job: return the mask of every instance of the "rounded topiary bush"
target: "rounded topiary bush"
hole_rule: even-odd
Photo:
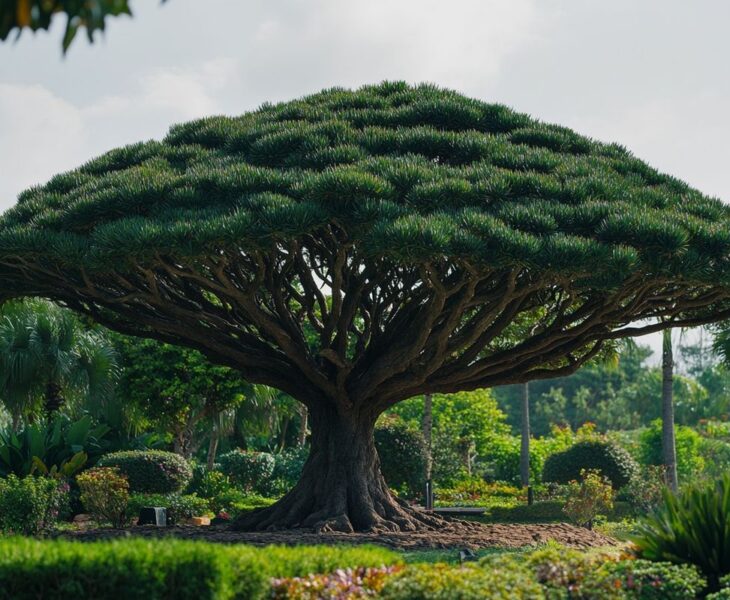
[[[221,471],[230,478],[233,483],[247,490],[261,489],[271,479],[275,465],[275,459],[270,453],[249,451],[237,449],[220,456],[219,461]]]
[[[134,493],[167,493],[180,492],[188,485],[192,478],[192,469],[188,462],[180,455],[170,452],[154,450],[124,451],[107,454],[100,459],[99,466],[119,468],[120,473],[126,476],[129,483],[130,491]]]
[[[424,483],[424,474],[427,457],[427,451],[424,438],[420,430],[407,424],[404,420],[396,417],[390,417],[380,420],[376,426],[374,436],[376,448],[380,459],[381,471],[388,485],[399,492],[414,498],[420,494]]]
[[[586,469],[594,469],[599,471],[610,480],[613,487],[617,489],[626,485],[637,470],[637,464],[627,451],[611,442],[602,440],[586,440],[575,444],[566,450],[551,455],[546,459],[542,475],[543,481],[564,484],[581,479],[581,470]]]

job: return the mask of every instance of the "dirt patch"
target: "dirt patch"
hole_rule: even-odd
[[[225,527],[215,526],[202,527],[182,526],[159,528],[150,526],[134,527],[122,530],[96,529],[74,532],[62,532],[58,537],[87,541],[135,536],[144,537],[159,537],[170,536],[181,539],[189,539],[223,543],[241,543],[253,545],[279,544],[283,545],[350,544],[376,544],[399,550],[421,550],[426,549],[508,547],[513,548],[544,543],[553,540],[570,547],[583,548],[602,546],[615,546],[620,544],[613,538],[566,523],[536,524],[485,524],[470,522],[454,522],[438,531],[408,532],[381,534],[355,533],[314,533],[310,530],[294,530],[255,532],[235,532]]]

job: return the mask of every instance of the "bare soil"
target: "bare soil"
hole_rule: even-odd
[[[514,548],[544,543],[553,540],[569,547],[582,548],[620,545],[616,540],[596,532],[565,523],[535,524],[485,524],[463,521],[454,521],[437,531],[373,533],[343,533],[337,532],[315,533],[310,530],[291,530],[252,532],[232,531],[228,526],[177,526],[162,528],[150,526],[137,526],[121,530],[107,529],[94,529],[62,532],[59,537],[87,541],[135,536],[144,537],[159,537],[170,536],[181,539],[201,540],[222,543],[241,543],[253,545],[376,544],[399,550],[414,550],[460,548],[478,549],[492,547],[503,547]]]

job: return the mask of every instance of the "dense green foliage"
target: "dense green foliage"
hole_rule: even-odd
[[[460,255],[494,264],[524,260],[544,269],[584,274],[588,269],[594,282],[610,283],[625,269],[656,268],[656,251],[667,253],[676,268],[718,258],[730,242],[713,222],[729,218],[727,208],[635,159],[623,148],[587,140],[564,128],[543,124],[501,106],[487,104],[432,87],[390,83],[354,91],[332,90],[297,101],[275,105],[235,118],[213,117],[174,127],[164,141],[134,145],[112,152],[23,195],[20,204],[3,218],[2,247],[31,245],[35,231],[46,231],[50,256],[69,259],[83,249],[89,251],[83,264],[98,269],[115,261],[146,260],[151,248],[171,250],[184,256],[206,253],[210,245],[231,244],[249,249],[270,243],[271,237],[300,235],[315,230],[335,215],[363,227],[352,232],[379,253],[408,259]],[[705,270],[691,274],[699,280],[728,275],[710,261]],[[198,221],[192,234],[189,209],[195,210]]]
[[[380,596],[387,600],[512,600],[516,598],[543,598],[542,591],[538,583],[530,579],[523,570],[502,571],[482,569],[472,565],[456,568],[441,564],[412,566],[386,583]]]
[[[256,548],[171,540],[131,540],[91,543],[61,541],[45,542],[18,538],[0,539],[0,599],[22,600],[41,597],[59,600],[77,600],[81,598],[94,598],[98,600],[117,600],[121,589],[128,598],[195,600],[224,600],[233,598],[256,600],[268,597],[270,578],[330,572],[338,568],[361,566],[377,566],[396,563],[397,556],[387,550],[369,547],[278,547]]]
[[[381,597],[397,600],[427,599],[432,600],[501,600],[506,599],[555,600],[567,598],[595,600],[689,600],[700,596],[705,584],[703,577],[692,566],[650,562],[645,560],[622,560],[614,553],[581,551],[553,545],[532,551],[516,554],[498,554],[485,557],[477,563],[456,567],[443,564],[421,564],[409,565],[402,571],[386,581]]]
[[[718,589],[720,578],[730,573],[730,475],[726,475],[715,484],[690,486],[677,495],[666,492],[663,504],[640,523],[638,535],[634,539],[642,556],[652,560],[692,564],[697,566],[707,578],[711,588]]]
[[[512,450],[511,440],[507,439],[509,428],[505,422],[505,415],[499,408],[490,390],[483,389],[470,392],[462,392],[454,394],[433,394],[432,420],[433,479],[441,485],[451,485],[461,477],[473,471],[484,470],[491,466],[495,470],[512,470],[512,456],[506,457]],[[402,402],[390,411],[400,416],[414,429],[420,428],[423,411],[423,397],[419,396]],[[515,475],[518,471],[519,448],[514,461]],[[474,463],[481,460],[481,466]]]
[[[581,441],[566,450],[550,455],[545,462],[542,475],[543,481],[566,484],[572,481],[580,481],[582,469],[596,470],[609,479],[616,490],[629,483],[637,468],[636,463],[627,451],[612,442],[597,439]]]
[[[67,500],[68,485],[53,479],[44,477],[26,477],[21,479],[12,474],[5,478],[0,478],[0,533],[11,534],[37,535],[43,533],[50,532],[54,527]]]
[[[127,510],[129,498],[129,484],[126,476],[120,473],[116,467],[98,467],[87,470],[76,478],[80,491],[80,500],[86,512],[92,516],[98,524],[107,524],[119,529],[125,525],[127,518]]]
[[[426,446],[423,435],[420,430],[399,418],[387,417],[379,421],[376,427],[374,436],[376,448],[380,459],[381,471],[388,485],[409,498],[420,498],[423,492],[424,472],[427,456]]]
[[[167,525],[174,525],[179,524],[186,519],[197,516],[205,516],[211,512],[210,502],[207,497],[200,497],[195,494],[135,494],[130,497],[127,510],[128,519],[139,517],[141,507],[162,507],[166,509]]]
[[[675,440],[678,476],[690,481],[703,471],[704,465],[704,460],[700,453],[702,438],[699,433],[689,427],[675,425]],[[642,463],[648,465],[663,465],[662,444],[662,423],[659,419],[651,423],[650,427],[640,433],[640,455]]]
[[[168,493],[182,491],[189,483],[192,478],[192,470],[188,462],[180,456],[170,452],[155,450],[145,451],[121,451],[105,455],[98,462],[99,466],[118,468],[121,474],[125,475],[129,481],[130,491],[140,493]]]
[[[642,163],[619,145],[598,143],[559,126],[545,124],[500,105],[488,104],[431,86],[389,82],[352,91],[335,89],[234,117],[212,117],[173,127],[165,139],[117,149],[20,196],[18,205],[0,217],[0,272],[7,296],[27,295],[30,278],[35,291],[63,301],[117,329],[196,347],[221,364],[237,365],[252,381],[315,396],[335,370],[374,389],[361,390],[367,398],[382,396],[384,405],[430,390],[450,392],[568,373],[598,353],[615,337],[723,317],[728,307],[729,207]],[[338,296],[355,293],[355,305],[342,312],[340,300],[329,305],[310,283],[320,274]],[[417,383],[396,378],[411,367],[430,372],[429,380]],[[622,328],[627,322],[667,315],[673,320],[645,327]],[[396,354],[406,361],[396,373],[375,374]],[[428,314],[423,341],[405,333]],[[417,364],[425,343],[433,354],[433,369]],[[54,277],[37,267],[40,256],[64,276]],[[19,271],[17,256],[28,257],[30,264]],[[394,283],[393,294],[372,295]],[[652,301],[638,298],[643,285]],[[245,331],[245,340],[230,333]]]
[[[219,457],[221,471],[235,483],[244,489],[250,491],[256,489],[261,490],[265,484],[272,476],[275,466],[275,460],[271,453],[247,451],[236,449]]]
[[[118,368],[117,356],[107,336],[103,331],[90,329],[73,313],[45,300],[26,299],[8,302],[0,306],[0,405],[4,405],[11,415],[16,428],[24,421],[38,418],[44,413],[54,412],[67,403],[77,410],[82,405],[102,415],[117,378]]]
[[[202,440],[215,427],[220,425],[220,416],[240,405],[246,392],[250,388],[236,371],[229,368],[213,365],[199,351],[152,340],[112,334],[112,339],[120,357],[120,363],[123,369],[117,393],[126,410],[135,413],[145,426],[171,435],[175,446],[181,454],[189,455],[198,449]]]
[[[93,465],[107,447],[106,437],[110,429],[104,425],[94,425],[93,420],[87,415],[75,421],[63,415],[57,415],[52,422],[29,425],[19,432],[0,433],[0,476],[6,476],[11,473],[22,477],[34,472],[55,472],[64,477],[70,477],[81,467]]]
[[[664,563],[655,563],[639,560],[618,560],[615,555],[599,552],[587,553],[572,549],[552,545],[518,557],[502,556],[486,557],[480,561],[481,568],[523,571],[541,583],[546,599],[575,598],[610,600],[636,599],[655,600],[685,600],[697,597],[706,583],[694,567],[684,565],[680,566]]]

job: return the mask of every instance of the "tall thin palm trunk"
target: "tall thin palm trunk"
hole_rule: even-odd
[[[211,432],[208,449],[207,458],[207,467],[208,471],[213,471],[215,464],[215,459],[217,454],[217,450],[219,443],[220,436],[220,432],[218,427],[214,427]]]
[[[520,470],[521,484],[523,488],[529,487],[530,483],[530,419],[529,396],[529,383],[525,382],[522,387],[521,420],[521,441],[520,464]]]
[[[676,459],[676,451],[674,425],[673,386],[673,373],[674,365],[671,334],[671,329],[666,329],[663,333],[662,376],[662,449],[667,485],[673,492],[678,490],[678,481]]]
[[[308,424],[308,409],[302,405],[300,409],[300,428],[298,434],[297,446],[300,448],[304,447],[306,443]]]
[[[433,424],[432,401],[432,394],[424,394],[424,407],[422,417],[422,431],[426,446],[426,460],[424,470],[424,475],[425,481],[430,481],[432,477],[433,458],[432,455],[432,428]]]

